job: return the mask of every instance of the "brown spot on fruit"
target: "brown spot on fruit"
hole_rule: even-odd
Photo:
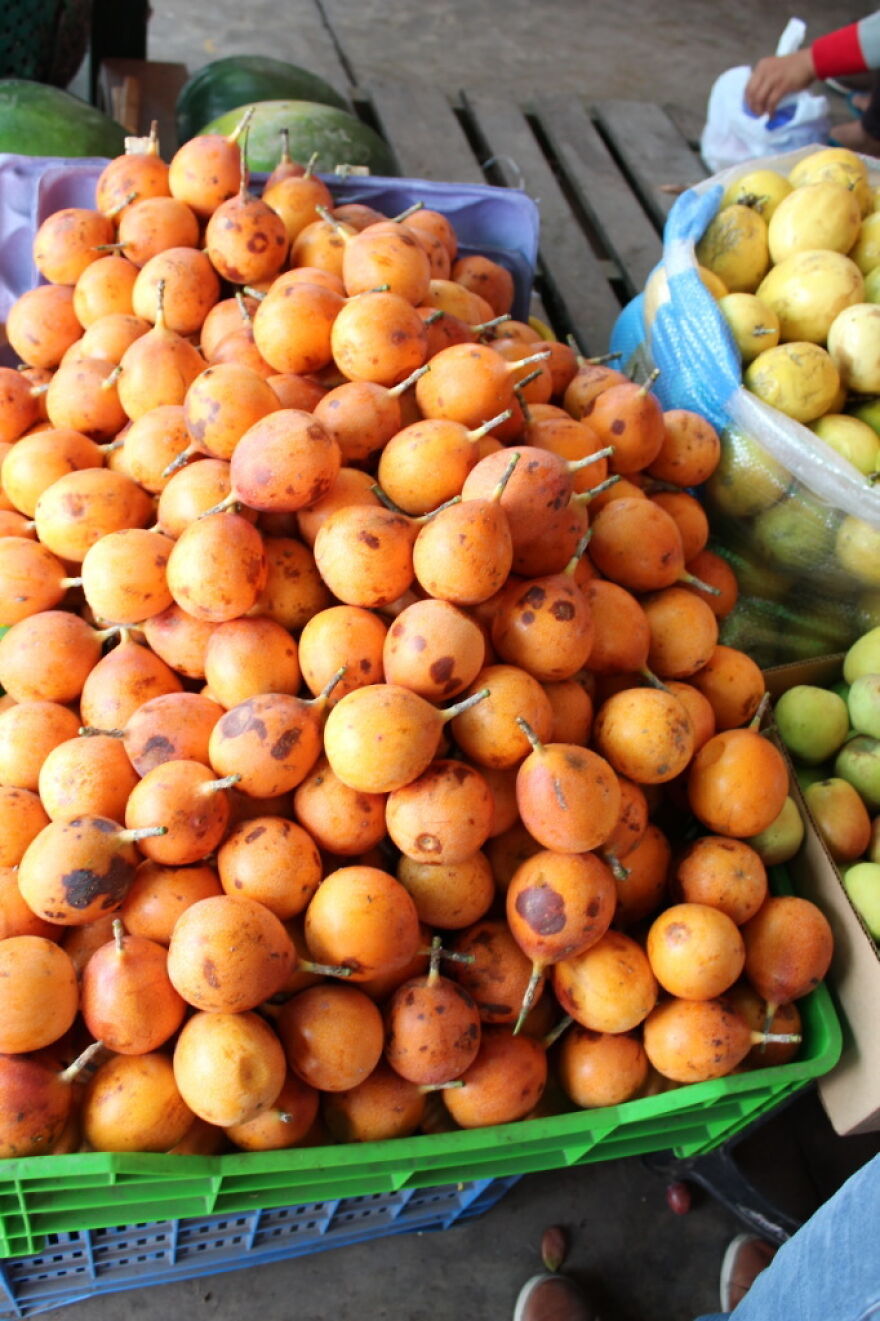
[[[557,933],[565,926],[565,906],[563,897],[553,889],[543,885],[526,888],[516,898],[516,911],[533,931],[540,935],[549,935]]]

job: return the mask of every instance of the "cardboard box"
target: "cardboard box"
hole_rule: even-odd
[[[840,872],[819,835],[791,768],[791,793],[800,808],[807,827],[803,846],[787,865],[797,892],[819,905],[833,928],[835,949],[827,981],[841,1016],[844,1038],[839,1064],[817,1081],[817,1088],[824,1108],[836,1132],[841,1135],[880,1131],[880,1036],[877,1032],[877,1013],[880,1002],[880,951],[845,892]],[[768,690],[773,700],[797,684],[812,684],[827,688],[842,677],[842,654],[774,667],[764,671]]]

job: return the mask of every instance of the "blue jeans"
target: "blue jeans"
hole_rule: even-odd
[[[701,1321],[791,1321],[869,1321],[880,1316],[880,1154],[860,1169],[778,1250],[770,1266],[760,1274],[742,1302],[731,1312],[700,1316]]]

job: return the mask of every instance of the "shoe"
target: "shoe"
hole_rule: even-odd
[[[745,1296],[759,1274],[769,1265],[776,1253],[776,1247],[756,1236],[743,1233],[735,1237],[728,1245],[721,1267],[720,1288],[721,1309],[725,1312],[731,1312]]]
[[[569,1277],[560,1274],[542,1273],[528,1280],[522,1287],[516,1301],[513,1317],[513,1321],[596,1321],[595,1313],[578,1285]]]

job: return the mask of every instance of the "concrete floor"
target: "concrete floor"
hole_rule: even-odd
[[[697,1188],[691,1213],[677,1217],[666,1207],[664,1179],[635,1157],[573,1169],[525,1176],[489,1213],[442,1233],[398,1236],[254,1269],[96,1298],[58,1311],[68,1321],[117,1321],[130,1316],[152,1320],[169,1315],[223,1321],[257,1313],[263,1321],[362,1321],[454,1321],[510,1317],[519,1285],[540,1267],[539,1244],[545,1226],[565,1225],[572,1242],[568,1268],[595,1292],[603,1321],[682,1321],[718,1307],[717,1277],[724,1246],[741,1225],[719,1200]],[[752,62],[772,48],[791,11],[806,19],[810,36],[850,20],[854,10],[842,0],[805,0],[792,6],[751,1],[722,7],[693,0],[619,0],[613,5],[564,0],[545,6],[530,0],[452,0],[434,6],[366,0],[289,0],[283,7],[270,0],[153,0],[148,52],[151,59],[183,62],[192,71],[210,59],[233,53],[265,53],[313,68],[341,88],[390,78],[420,79],[451,91],[475,86],[510,94],[550,88],[591,99],[621,97],[661,102],[697,136],[712,80],[729,65]],[[826,1176],[861,1158],[864,1143],[836,1140],[811,1094],[800,1104],[812,1148],[823,1152]],[[764,1187],[771,1197],[791,1196],[792,1179],[800,1181],[799,1212],[831,1189],[805,1177],[802,1158],[777,1154],[786,1144],[778,1141],[776,1161],[763,1164]],[[790,1111],[770,1122],[771,1143],[791,1130]]]

